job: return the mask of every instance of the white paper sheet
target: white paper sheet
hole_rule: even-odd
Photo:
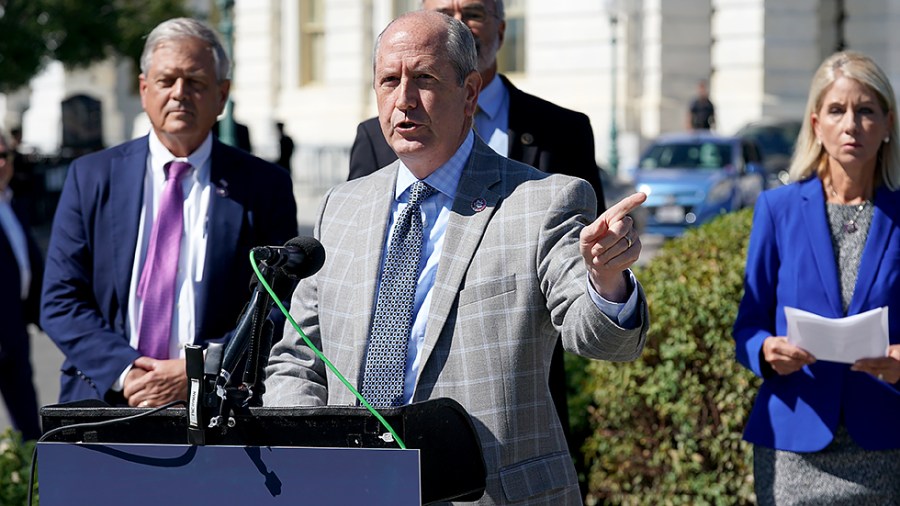
[[[787,320],[787,341],[811,353],[816,359],[851,364],[862,358],[870,358],[886,356],[889,344],[888,329],[888,307],[883,307],[843,318],[832,319],[794,308],[784,307]]]

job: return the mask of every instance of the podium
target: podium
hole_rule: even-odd
[[[343,504],[424,504],[449,500],[476,500],[484,494],[486,471],[480,444],[470,417],[458,403],[450,399],[436,399],[380,411],[409,449],[401,450],[385,428],[365,408],[336,406],[284,408],[252,408],[234,416],[234,425],[223,432],[210,432],[205,446],[187,445],[186,409],[173,408],[138,419],[87,428],[66,428],[38,444],[38,465],[42,504],[80,504],[74,488],[89,494],[88,504],[159,504],[162,497],[170,504]],[[104,422],[146,412],[148,408],[100,407],[75,403],[41,408],[44,432],[74,424]],[[155,500],[139,503],[142,491]]]
[[[127,505],[132,506],[187,505],[261,505],[268,504],[291,505],[309,504],[341,506],[351,504],[386,506],[416,506],[420,504],[419,450],[340,448],[312,448],[118,444],[89,444],[39,443],[41,505]]]

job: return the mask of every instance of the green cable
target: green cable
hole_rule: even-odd
[[[252,267],[259,281],[266,290],[272,299],[305,342],[326,365],[354,395],[368,411],[374,415],[391,434],[401,449],[407,449],[405,444],[392,427],[375,408],[372,407],[368,402],[320,350],[312,343],[292,317],[273,290],[264,278],[258,267],[254,257],[254,253],[251,248],[249,256]]]

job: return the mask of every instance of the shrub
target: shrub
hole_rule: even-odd
[[[703,504],[752,504],[752,449],[740,437],[759,383],[753,375],[736,363],[731,330],[743,289],[743,274],[752,213],[748,210],[723,216],[665,244],[658,255],[645,267],[635,271],[647,294],[651,321],[646,348],[639,360],[623,364],[569,359],[572,396],[573,431],[589,432],[582,450],[588,504],[658,505]]]
[[[19,433],[9,428],[0,437],[0,505],[23,505],[27,503],[28,483],[31,462],[35,441],[23,442]],[[37,487],[35,482],[34,504],[38,504],[37,499]]]

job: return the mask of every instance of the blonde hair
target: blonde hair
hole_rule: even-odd
[[[823,146],[818,143],[811,122],[811,116],[821,108],[825,94],[839,77],[850,78],[866,86],[878,96],[879,102],[885,114],[896,111],[896,101],[892,87],[885,73],[870,57],[856,51],[844,51],[832,55],[821,64],[813,77],[801,129],[799,133],[789,171],[791,180],[800,181],[808,178],[815,174],[821,177],[827,166],[827,154]],[[893,141],[882,143],[877,156],[876,176],[880,175],[882,181],[887,188],[893,191],[900,188],[900,140],[896,118],[890,128],[889,139]]]

